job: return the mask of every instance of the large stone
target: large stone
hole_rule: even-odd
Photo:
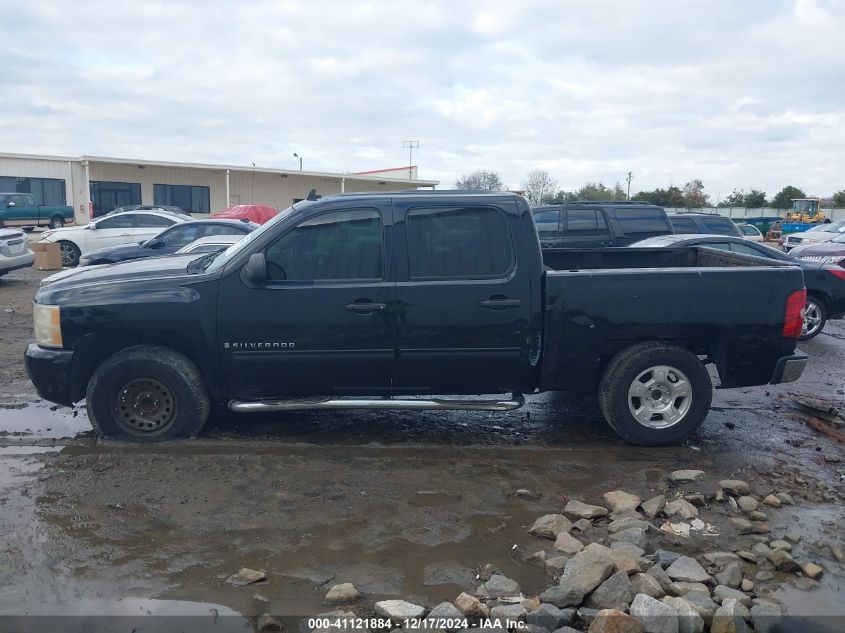
[[[629,574],[640,571],[640,555],[636,551],[625,548],[611,547],[608,554],[614,562],[614,571],[624,571]],[[612,545],[627,545],[634,547],[631,543],[615,543]]]
[[[728,599],[732,599],[747,607],[751,605],[751,597],[736,589],[723,585],[719,585],[714,588],[713,594],[716,598],[723,602]]]
[[[453,604],[449,602],[442,602],[434,607],[428,614],[426,617],[431,620],[450,620],[455,621],[463,619],[464,616],[460,610]]]
[[[545,603],[528,613],[525,618],[526,623],[546,628],[549,631],[554,631],[561,627],[571,625],[575,617],[575,609],[561,609],[551,604]]]
[[[773,494],[770,494],[764,497],[762,502],[766,505],[776,508],[781,507],[782,501],[778,497]]]
[[[746,513],[750,513],[758,509],[760,503],[752,496],[744,495],[737,498],[737,504],[740,510]]]
[[[690,520],[698,516],[698,509],[690,503],[684,499],[677,499],[677,500],[667,503],[663,510],[664,514],[668,517],[674,517],[686,520]]]
[[[692,582],[678,581],[670,584],[666,589],[668,594],[675,596],[683,597],[690,593],[695,592],[701,593],[709,598],[711,592],[705,584],[698,582]]]
[[[794,505],[795,503],[794,499],[791,494],[783,492],[778,492],[774,494],[781,502],[784,505]]]
[[[747,482],[741,480],[727,479],[719,481],[719,485],[721,489],[738,496],[746,495],[750,494],[750,488]]]
[[[636,516],[630,516],[617,519],[608,524],[607,529],[612,534],[634,527],[646,530],[651,526],[647,521],[643,520],[641,515]]]
[[[735,562],[728,565],[720,572],[715,575],[716,581],[720,584],[736,590],[742,582],[743,578],[742,570],[738,563]]]
[[[510,597],[518,597],[521,593],[521,589],[520,585],[511,579],[505,576],[497,574],[493,574],[489,580],[483,584],[484,591],[484,595],[490,599],[494,599]]]
[[[477,598],[464,592],[455,599],[454,604],[463,615],[470,617],[476,617],[485,618],[489,617],[489,608]]]
[[[337,603],[343,603],[355,601],[361,597],[361,593],[356,589],[352,583],[342,583],[333,586],[327,593],[325,598],[328,602]]]
[[[581,518],[592,519],[605,516],[609,513],[608,509],[600,506],[592,505],[575,500],[570,500],[564,508],[565,513],[574,515]]]
[[[643,626],[639,621],[627,614],[617,609],[605,609],[598,612],[593,619],[589,626],[588,633],[643,633]]]
[[[630,543],[641,548],[645,545],[646,539],[645,531],[641,528],[637,527],[631,527],[610,535],[609,540],[612,542],[623,542]]]
[[[734,526],[739,534],[748,534],[752,533],[753,527],[752,522],[747,519],[740,517],[731,517],[730,521]]]
[[[586,607],[601,609],[626,609],[636,595],[630,582],[626,571],[620,571],[613,574],[596,589],[590,594],[585,603]]]
[[[655,578],[661,585],[665,590],[672,582],[671,578],[667,575],[664,569],[658,564],[656,564],[651,567],[647,569],[646,573],[651,576]]]
[[[672,563],[666,571],[669,577],[676,581],[680,581],[704,583],[710,580],[710,576],[696,560],[687,556],[682,556]]]
[[[630,607],[630,615],[639,621],[643,626],[646,633],[678,633],[678,615],[675,609],[670,606],[644,594],[638,594],[634,599]]]
[[[665,590],[658,580],[653,576],[646,573],[637,573],[630,577],[630,581],[635,594],[642,593],[654,598],[659,599],[665,596]]]
[[[736,553],[725,551],[714,551],[705,553],[701,556],[706,562],[707,564],[721,567],[734,562],[738,562],[739,557]]]
[[[775,624],[781,621],[783,614],[781,609],[778,605],[769,603],[760,603],[752,606],[750,610],[751,618],[755,633],[770,633]]]
[[[518,603],[514,604],[498,605],[490,609],[490,618],[493,619],[506,620],[510,622],[520,622],[525,620],[526,615],[526,611],[522,604]]]
[[[649,499],[641,504],[641,507],[645,515],[652,519],[663,509],[666,504],[666,499],[664,495],[659,495]]]
[[[713,633],[749,633],[750,630],[744,619],[742,612],[743,607],[734,600],[727,600],[726,603],[718,608],[713,617],[710,632]]]
[[[567,562],[571,557],[567,555],[548,557],[545,562],[545,567],[548,572],[553,573],[559,573],[563,571]]]
[[[582,550],[584,546],[582,542],[572,536],[567,532],[560,532],[557,537],[554,544],[555,549],[569,555],[575,554]]]
[[[776,549],[778,550],[771,550],[767,557],[770,562],[774,565],[777,570],[785,572],[792,572],[800,570],[800,566],[786,550]]]
[[[677,470],[670,473],[669,480],[673,483],[677,484],[694,482],[703,478],[705,474],[704,471],[689,469],[684,470]]]
[[[664,567],[672,564],[676,560],[681,557],[681,554],[676,552],[662,549],[658,549],[655,553],[655,562],[660,565]]]
[[[581,518],[577,520],[572,524],[572,529],[577,530],[582,533],[586,532],[588,529],[592,527],[592,523],[589,519]]]
[[[565,607],[580,604],[586,595],[591,592],[610,576],[615,566],[609,552],[609,548],[596,544],[590,544],[568,561],[560,580],[560,584],[547,590],[540,595],[541,601],[551,603],[559,607]]]
[[[620,490],[608,492],[603,495],[604,500],[610,507],[613,512],[623,512],[636,509],[639,505],[641,501],[639,496]]]
[[[388,618],[395,624],[399,624],[404,620],[410,618],[420,618],[425,612],[425,608],[421,606],[402,600],[383,600],[375,603],[374,608],[376,613],[381,616]]]
[[[711,624],[713,616],[718,608],[718,605],[707,595],[701,592],[691,592],[682,597],[700,614],[708,628]]]
[[[662,602],[672,607],[678,613],[678,627],[679,633],[702,633],[705,626],[705,622],[698,610],[683,597],[664,597]]]
[[[812,562],[808,561],[802,567],[803,574],[812,579],[817,579],[822,576],[823,572],[824,571],[822,567]]]
[[[562,532],[567,532],[572,528],[572,523],[564,516],[560,514],[548,514],[538,518],[529,528],[529,533],[535,536],[554,540]]]
[[[235,586],[245,586],[266,580],[267,579],[266,572],[259,570],[254,570],[249,568],[243,567],[236,573],[229,576],[226,581],[228,583]]]
[[[259,617],[256,623],[256,630],[260,632],[267,631],[282,631],[283,629],[282,623],[280,619],[268,613],[265,613]]]

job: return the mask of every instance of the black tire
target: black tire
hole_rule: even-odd
[[[58,242],[61,250],[61,259],[63,267],[74,267],[78,265],[81,254],[81,252],[78,246],[72,242],[64,240]]]
[[[799,340],[806,341],[814,338],[821,333],[826,323],[827,317],[827,313],[825,305],[823,301],[809,294],[805,306],[805,320]],[[810,319],[811,314],[815,315]]]
[[[658,341],[637,343],[622,351],[610,361],[600,382],[599,405],[608,424],[624,439],[632,444],[655,446],[669,445],[677,443],[696,431],[702,424],[709,410],[712,399],[712,384],[707,369],[697,356],[682,348]],[[673,401],[671,394],[664,394],[674,409],[687,407],[677,421],[670,423],[656,414],[657,419],[648,423],[653,425],[670,424],[662,428],[654,428],[636,418],[632,409],[637,399],[632,399],[629,390],[634,388],[635,381],[643,374],[652,381],[656,376],[647,373],[650,368],[667,367],[681,373],[688,383],[690,401],[684,405],[684,396],[678,396]],[[653,393],[661,393],[659,386],[655,388],[641,382],[640,386]],[[665,382],[670,384],[673,376],[677,378],[678,374],[670,372]]]
[[[97,435],[131,442],[155,442],[190,437],[199,433],[207,420],[210,407],[209,399],[203,378],[195,364],[183,355],[165,347],[151,345],[131,347],[115,353],[100,366],[89,381],[86,394],[88,417]]]
[[[65,222],[63,216],[55,216],[51,218],[49,225],[49,229],[56,229],[61,228],[65,226]]]

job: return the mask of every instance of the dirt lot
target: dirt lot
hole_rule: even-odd
[[[519,583],[525,596],[535,596],[550,586],[554,577],[529,555],[552,545],[527,533],[527,527],[540,515],[560,512],[569,498],[605,505],[602,494],[619,488],[642,497],[691,495],[708,527],[684,538],[661,531],[659,517],[647,534],[646,553],[659,548],[697,555],[715,550],[742,551],[794,531],[801,539],[791,552],[798,562],[813,561],[824,569],[819,579],[773,569],[772,579],[757,580],[749,596],[779,601],[791,615],[812,615],[832,631],[843,623],[829,618],[845,615],[842,592],[845,569],[832,552],[845,544],[842,447],[828,423],[793,408],[792,397],[814,395],[845,402],[845,326],[833,322],[819,338],[801,346],[813,359],[800,383],[717,393],[703,431],[684,446],[654,450],[623,445],[604,425],[591,401],[557,395],[534,396],[524,409],[508,413],[321,412],[248,417],[217,415],[197,440],[147,447],[94,441],[83,409],[57,409],[38,399],[26,377],[21,355],[31,336],[30,301],[43,274],[28,269],[0,278],[0,614],[7,617],[1,629],[44,630],[44,622],[15,619],[22,615],[130,616],[157,613],[161,631],[175,614],[190,614],[174,630],[243,630],[257,625],[257,616],[267,612],[295,619],[331,610],[324,593],[337,582],[351,582],[365,596],[348,608],[366,615],[376,600],[400,598],[429,607],[477,588],[476,573],[488,563]],[[718,500],[719,479],[744,479],[758,500],[775,491],[793,496],[795,505],[761,506],[770,533],[743,535],[731,519],[742,515],[728,499]],[[269,580],[247,587],[235,587],[225,580],[242,566],[265,571]],[[675,469],[701,469],[704,479],[675,488],[666,479]],[[607,521],[597,520],[579,538],[584,541],[608,541]],[[114,623],[102,618],[87,621],[78,630],[110,630]],[[758,561],[743,568],[748,579],[772,566]]]

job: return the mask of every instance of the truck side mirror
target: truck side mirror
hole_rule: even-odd
[[[244,268],[244,276],[247,281],[254,285],[259,286],[264,285],[267,280],[267,272],[265,256],[263,252],[260,252],[251,254]]]

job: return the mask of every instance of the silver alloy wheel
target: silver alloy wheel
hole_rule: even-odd
[[[51,220],[50,224],[50,228],[55,229],[62,228],[64,225],[64,221],[62,218],[56,217]]]
[[[68,267],[75,265],[77,261],[75,246],[67,242],[64,242],[60,244],[61,261],[63,266]]]
[[[649,428],[656,429],[668,428],[682,421],[689,411],[692,403],[692,386],[686,375],[676,368],[664,365],[657,365],[649,368],[640,373],[631,383],[628,393],[628,407],[635,419],[641,424]]]
[[[817,333],[822,324],[822,315],[821,308],[812,299],[808,299],[805,305],[804,312],[804,316],[801,335],[804,336],[811,336]]]

